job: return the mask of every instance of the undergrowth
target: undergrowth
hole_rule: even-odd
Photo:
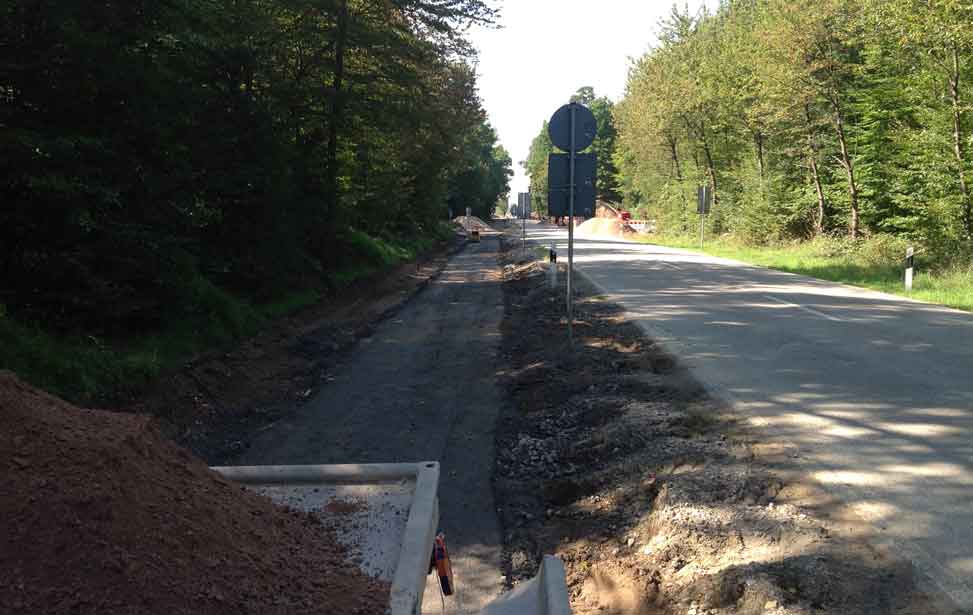
[[[224,346],[253,334],[273,320],[287,316],[320,302],[328,291],[335,293],[355,282],[371,277],[416,258],[450,236],[451,230],[444,224],[427,234],[403,240],[373,237],[356,230],[348,231],[342,239],[341,259],[334,271],[326,275],[319,286],[290,290],[262,303],[256,303],[222,289],[195,270],[182,272],[175,280],[171,306],[155,330],[132,332],[123,339],[113,339],[83,331],[55,333],[40,323],[19,322],[0,305],[0,368],[13,371],[26,381],[77,404],[114,404],[129,399],[164,371],[176,367],[200,352]]]

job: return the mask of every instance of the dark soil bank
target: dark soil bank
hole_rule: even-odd
[[[221,478],[187,452],[162,438],[148,417],[77,408],[26,385],[7,372],[0,375],[0,613],[32,614],[273,614],[296,613],[381,615],[388,600],[388,586],[360,574],[332,533],[309,515],[284,509]]]

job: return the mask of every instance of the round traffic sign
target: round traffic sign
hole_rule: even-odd
[[[574,152],[578,152],[588,147],[593,141],[597,132],[597,126],[593,113],[586,107],[578,103],[569,103],[559,108],[553,115],[549,123],[549,135],[553,144],[560,149],[569,152],[571,145],[571,117],[573,108],[575,118]]]

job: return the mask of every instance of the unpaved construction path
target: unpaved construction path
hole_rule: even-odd
[[[446,613],[473,613],[501,591],[500,536],[490,480],[494,459],[494,429],[501,398],[494,381],[503,301],[498,265],[498,238],[488,235],[451,259],[441,275],[397,314],[376,327],[344,363],[328,374],[329,383],[302,407],[257,436],[238,464],[309,464],[407,462],[437,459],[443,467],[439,490],[441,526],[449,543],[458,593],[446,601]],[[423,613],[441,613],[440,596],[433,582],[428,583]]]

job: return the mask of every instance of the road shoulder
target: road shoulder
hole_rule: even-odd
[[[577,339],[573,355],[565,344],[564,286],[549,292],[543,269],[537,263],[513,261],[506,267],[502,384],[508,396],[498,429],[498,454],[494,485],[504,531],[504,567],[511,585],[532,575],[542,553],[555,553],[565,560],[575,613],[841,613],[950,613],[952,607],[917,589],[911,564],[869,544],[869,531],[789,465],[789,451],[764,440],[700,385],[676,360],[635,325],[620,306],[607,301],[580,279],[575,328]]]

